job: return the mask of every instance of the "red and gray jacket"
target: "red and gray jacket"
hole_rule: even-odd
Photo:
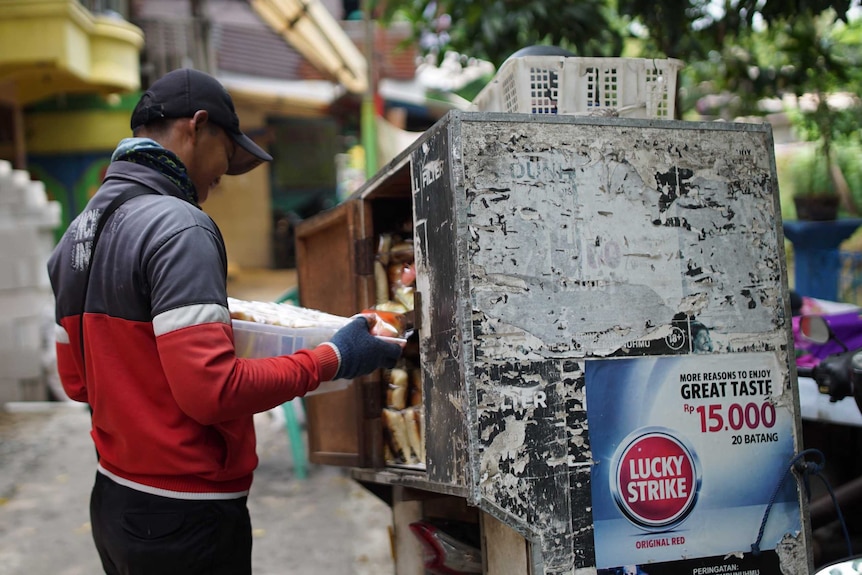
[[[62,385],[71,399],[89,403],[93,411],[91,434],[100,457],[100,470],[123,484],[142,491],[181,498],[231,498],[247,494],[257,462],[252,416],[308,392],[335,375],[338,359],[330,345],[275,358],[237,359],[226,294],[227,259],[222,235],[210,217],[183,197],[176,185],[158,171],[134,163],[119,161],[110,164],[104,183],[83,212],[70,225],[48,261],[49,274],[56,301],[57,363]],[[131,186],[141,186],[158,193],[129,199],[108,218],[91,263],[91,245],[98,219],[112,199]],[[85,307],[81,309],[88,266],[92,264]],[[81,346],[82,320],[86,355],[85,367]]]

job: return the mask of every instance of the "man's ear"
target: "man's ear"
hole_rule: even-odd
[[[208,122],[208,112],[204,110],[198,110],[193,117],[193,123],[195,131],[196,131],[204,127]]]

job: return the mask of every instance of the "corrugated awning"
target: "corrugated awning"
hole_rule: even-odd
[[[366,59],[325,7],[317,0],[251,0],[252,6],[257,14],[274,30],[283,37],[317,68],[334,79],[351,92],[361,94],[367,90],[368,84]]]
[[[218,77],[237,103],[245,102],[264,108],[270,113],[288,113],[292,115],[320,116],[325,114],[332,103],[344,90],[339,86],[329,81],[290,81],[269,79],[222,73]]]

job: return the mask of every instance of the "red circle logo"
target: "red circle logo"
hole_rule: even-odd
[[[682,441],[666,432],[652,429],[635,434],[631,439],[620,446],[612,482],[612,489],[617,505],[627,518],[640,527],[651,530],[668,528],[681,522],[693,508],[699,487],[699,476],[695,457]]]

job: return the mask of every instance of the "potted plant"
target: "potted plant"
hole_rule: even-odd
[[[827,163],[828,161],[820,146],[808,146],[795,153],[790,162],[789,167],[793,200],[798,220],[824,221],[836,219],[840,202],[840,198],[836,191],[835,180]]]
[[[856,78],[856,53],[842,44],[842,32],[849,33],[846,27],[836,27],[831,16],[825,15],[819,18],[796,18],[787,28],[782,48],[793,54],[793,63],[785,68],[789,72],[783,79],[796,95],[798,104],[790,114],[797,134],[804,140],[813,143],[808,155],[796,168],[794,176],[794,201],[799,219],[835,219],[839,208],[851,215],[856,215],[857,211],[846,179],[839,164],[838,148],[858,138],[860,125],[859,104],[858,98],[848,96]]]

